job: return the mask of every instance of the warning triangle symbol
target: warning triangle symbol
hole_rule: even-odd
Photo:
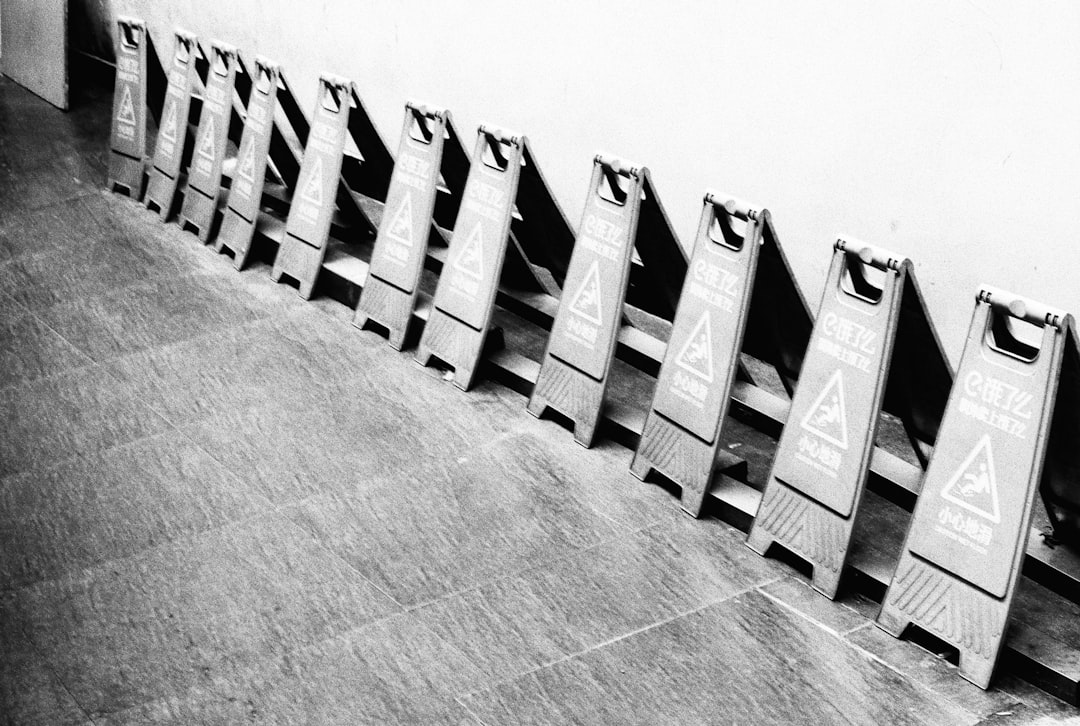
[[[210,114],[207,118],[198,152],[200,156],[211,161],[214,161],[214,148],[215,120],[214,116]]]
[[[174,99],[170,99],[161,127],[162,133],[162,137],[167,140],[175,142],[177,137],[177,103]]]
[[[413,238],[413,227],[411,194],[407,193],[404,198],[393,217],[387,233],[390,238],[406,246],[411,246]]]
[[[254,139],[251,139],[248,145],[246,154],[241,154],[241,162],[238,171],[239,176],[249,181],[254,182],[254,166],[255,146]]]
[[[572,299],[570,311],[582,317],[595,325],[600,325],[602,314],[598,260],[594,260],[582,284],[578,289]]]
[[[137,124],[137,120],[134,107],[130,85],[125,84],[122,98],[117,118],[118,122],[131,125]]]
[[[706,309],[683,346],[676,360],[677,364],[685,370],[701,378],[707,383],[712,383],[714,379],[710,312]]]
[[[838,369],[815,400],[801,424],[804,429],[843,449],[848,449],[848,438],[846,416],[846,408],[842,372]]]
[[[1001,519],[995,469],[990,436],[984,434],[972,451],[964,460],[942,490],[942,497],[948,501],[983,517],[995,524],[1000,523]]]
[[[321,156],[316,156],[311,171],[303,188],[301,196],[303,200],[316,205],[321,205],[323,202],[323,186],[322,182],[323,164]]]
[[[457,256],[454,262],[454,267],[463,273],[477,280],[483,280],[484,268],[482,232],[482,223],[477,222],[461,251]]]

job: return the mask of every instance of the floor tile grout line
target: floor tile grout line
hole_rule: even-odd
[[[92,566],[100,568],[107,564],[124,563],[146,555],[154,550],[175,545],[209,533],[232,527],[241,527],[260,517],[273,513],[278,514],[276,506],[242,519],[230,521],[196,532],[190,532],[123,556],[100,562]],[[408,611],[402,608],[373,618],[367,622],[347,629],[335,634],[296,648],[293,652],[300,653],[319,645],[378,624],[390,618],[408,615]],[[35,652],[84,715],[92,724],[96,723],[90,712],[75,699],[68,686],[60,677],[53,664],[41,650],[28,629],[28,623],[22,622],[20,630],[33,648]],[[356,573],[365,581],[386,597],[398,607],[402,607],[397,601],[368,580],[362,573]],[[0,594],[11,596],[38,583],[29,583]],[[282,516],[304,534],[310,536],[309,533],[286,516]],[[73,572],[66,572],[53,579],[73,576]],[[145,701],[127,706],[124,710],[143,705]],[[441,641],[445,641],[428,628],[429,632]],[[257,662],[267,662],[271,659],[259,658]],[[214,692],[221,697],[227,694]],[[336,553],[329,553],[337,558]],[[322,547],[316,540],[316,545]],[[428,627],[420,622],[423,627]]]
[[[831,635],[838,638],[844,638],[844,633],[833,628],[823,622],[812,617],[811,615],[800,610],[793,605],[763,589],[773,582],[757,586],[757,588],[761,594],[778,605],[791,612],[810,623],[820,628]],[[834,600],[830,600],[829,603],[835,606],[846,607]],[[852,630],[861,628],[870,623],[863,623]]]
[[[100,456],[168,435],[178,435],[234,478],[249,484],[247,478],[217,458],[183,429],[140,396],[133,395],[132,400],[146,407],[149,412],[163,421],[168,429],[138,436],[133,439],[101,448],[88,453],[70,456],[44,467],[32,467],[0,476],[1,480],[11,476],[26,475],[39,471],[50,471],[80,459]],[[214,532],[223,528],[247,524],[269,513],[279,513],[280,507],[255,488],[252,493],[266,502],[267,507],[261,507],[250,515],[231,520],[193,532],[182,533],[175,537],[168,538],[131,553],[87,565],[91,567],[99,567],[111,563],[128,561],[151,550]],[[19,591],[54,577],[25,583],[2,591],[6,593]],[[95,366],[122,386],[123,382],[97,362]],[[63,577],[71,574],[71,570],[66,570],[55,577]],[[290,516],[281,514],[288,521],[295,524]]]
[[[465,588],[446,593],[436,598],[409,604],[402,603],[384,590],[331,548],[320,541],[308,530],[284,511],[322,497],[337,497],[334,491],[324,490],[299,499],[281,504],[270,502],[271,508],[236,521],[246,522],[263,515],[267,511],[273,511],[290,521],[318,544],[343,562],[365,580],[403,609],[402,612],[412,612],[450,598],[462,595],[520,575],[531,570],[547,567],[564,560],[579,556],[596,548],[607,545],[623,537],[629,537],[656,526],[658,522],[652,521],[633,529],[624,524],[622,529],[614,529],[611,536],[603,538],[587,547],[574,550],[547,560],[526,564],[520,568],[473,584]],[[497,436],[478,447],[472,448],[469,452],[480,452],[519,435],[514,431],[499,432]],[[243,478],[241,474],[217,459],[181,429],[182,434],[231,474]],[[419,463],[411,471],[439,465],[449,465],[448,461],[443,462]],[[453,454],[447,459],[454,459]]]
[[[37,464],[15,470],[0,475],[0,479],[41,471],[48,471],[72,462],[90,457],[104,454],[113,450],[146,441],[166,433],[164,430],[150,433],[144,433],[122,441],[115,442],[106,446],[85,452],[74,453],[51,461],[45,465]],[[106,369],[97,362],[89,365],[72,369],[36,379],[27,383],[36,384],[50,379],[56,378],[91,369],[96,369],[107,375],[115,381],[115,377]],[[167,424],[170,424],[167,419],[151,407],[147,406],[147,410]],[[131,400],[145,406],[143,401],[133,397]],[[11,388],[0,388],[0,395]]]
[[[329,554],[356,575],[400,609],[399,613],[406,613],[409,609],[367,576],[341,555],[322,542],[312,533],[282,511],[280,507],[275,507],[275,513],[282,517],[310,539],[317,547]],[[291,504],[281,506],[293,506]]]
[[[0,295],[2,295],[10,301],[16,306],[22,309],[21,314],[32,314],[31,309],[24,303],[9,293],[4,291],[0,291]],[[0,267],[14,263],[17,258],[11,258],[11,259],[0,261]]]
[[[614,542],[624,538],[630,538],[656,526],[659,523],[653,522],[631,530],[617,530],[612,532],[611,536],[603,538],[586,547],[575,549],[542,561],[525,564],[519,568],[458,590],[453,591],[436,598],[415,603],[407,607],[407,611],[414,611],[435,605],[449,599],[462,596],[513,578],[519,577],[531,571],[545,569],[574,558],[581,557],[601,547],[607,546]]]
[[[168,342],[161,345],[147,347],[123,352],[100,362],[103,367],[124,364],[137,357],[162,352],[169,352],[186,345],[199,344],[205,338],[210,338],[228,331],[237,331],[249,326],[255,326],[275,322],[274,318],[266,317],[220,328],[216,327],[203,333],[199,333],[194,336]]]
[[[79,355],[90,363],[70,367],[44,376],[40,376],[7,386],[0,387],[0,391],[10,387],[14,387],[62,376],[81,369],[96,366],[108,373],[115,380],[124,387],[125,383],[110,372],[107,367],[138,355],[196,342],[201,338],[214,336],[228,330],[235,330],[245,326],[277,320],[269,313],[264,317],[233,324],[224,324],[195,335],[161,345],[126,351],[101,359],[96,358],[88,351],[84,350],[65,336],[53,326],[36,310],[31,308],[9,294],[5,294],[23,308],[26,313],[55,335]],[[151,285],[154,281],[145,281],[126,286],[123,290],[142,285]],[[197,272],[187,276],[196,277]]]
[[[660,517],[665,516],[660,512],[644,526],[635,528],[631,525],[622,523],[606,512],[599,506],[587,501],[584,505],[594,514],[602,519],[607,521],[616,529],[626,531],[637,531],[648,527],[660,521]],[[561,470],[553,464],[545,460],[546,467],[545,472],[561,482],[566,478]],[[515,428],[506,434],[513,436],[529,435],[531,433],[522,428]],[[638,484],[647,484],[638,480]],[[628,467],[625,473],[629,472]]]
[[[280,510],[283,505],[276,504],[256,489],[253,493],[265,501],[268,506],[259,509],[249,516],[234,520],[225,521],[217,525],[194,532],[187,532],[123,556],[96,563],[91,566],[101,566],[108,563],[126,561],[137,557],[151,550],[167,546],[229,527],[245,525],[269,513],[278,514],[309,536],[311,535]],[[132,400],[137,402],[163,421],[170,429],[165,431],[160,431],[133,439],[89,453],[88,456],[102,455],[110,451],[170,434],[177,434],[193,446],[231,476],[250,484],[246,477],[221,461],[169,418],[140,396],[132,395]],[[125,383],[119,379],[110,371],[95,361],[94,365],[123,387]],[[37,583],[25,583],[19,587],[8,589],[3,592],[16,592]],[[4,476],[16,476],[34,470],[31,468]],[[77,457],[70,457],[62,462],[57,462],[56,466],[61,466]],[[396,604],[400,605],[395,599],[387,595]],[[381,592],[374,582],[370,584]],[[69,575],[68,571],[59,576]]]
[[[780,600],[762,591],[765,596],[799,615],[809,622],[820,627],[843,644],[898,676],[913,688],[944,700],[958,709],[978,719],[979,724],[986,718],[977,717],[975,713],[950,697],[947,693],[943,693],[906,672],[875,653],[867,649],[850,639],[846,635],[877,626],[872,620],[842,634],[829,628],[807,616]],[[1011,693],[1008,696],[1018,704],[1023,702]],[[902,646],[919,647],[911,643],[901,643]],[[927,656],[934,657],[927,650]],[[955,669],[957,667],[947,664]]]
[[[86,184],[85,189],[69,194],[61,196],[43,204],[34,204],[28,205],[17,201],[15,213],[31,214],[42,211],[51,207],[57,206],[89,197],[97,192],[97,188]],[[31,173],[45,170],[48,164],[44,164],[39,167],[35,167],[23,170],[21,173]],[[82,181],[78,185],[83,186]]]
[[[0,482],[10,479],[27,476],[45,475],[64,467],[95,458],[99,458],[159,439],[174,434],[172,430],[161,430],[111,445],[105,448],[83,453],[74,454],[42,464],[0,475]]]
[[[85,575],[87,570],[100,570],[112,565],[128,564],[157,550],[178,545],[186,540],[190,540],[228,528],[244,526],[256,519],[273,511],[266,509],[251,517],[227,521],[217,525],[196,531],[184,532],[173,538],[164,539],[144,548],[119,556],[85,564],[73,569],[62,571],[50,577],[29,582],[0,591],[0,596],[16,597],[23,591],[58,581],[74,579],[81,574]]]
[[[622,537],[627,537],[653,527],[655,522],[629,532],[616,530],[612,536],[583,549],[576,550],[544,562],[530,564],[518,570],[474,584],[467,588],[442,595],[435,599],[409,605],[404,605],[368,578],[344,558],[319,541],[286,513],[280,513],[312,537],[316,543],[337,557],[361,577],[399,606],[402,610],[332,637],[340,637],[393,617],[402,616],[414,616],[421,610],[445,600],[466,594],[520,575],[531,570],[540,569],[582,554],[602,545],[606,545]],[[439,634],[422,621],[418,621],[419,625],[424,628],[442,644],[460,655],[475,668],[479,668],[472,659],[460,650],[457,645]],[[299,502],[295,502],[282,506],[293,507],[302,502],[324,496],[334,496],[333,491],[310,496]],[[512,438],[513,434],[507,431],[503,436]]]
[[[596,644],[583,650],[567,654],[555,660],[535,666],[528,670],[508,678],[497,681],[483,688],[460,695],[459,698],[468,698],[497,688],[543,670],[580,657],[592,652],[676,621],[754,591],[759,587],[768,585],[783,579],[782,575],[761,583],[757,583],[732,592],[725,596],[708,601],[688,610],[675,613],[671,616]]]
[[[468,594],[515,577],[519,577],[534,570],[545,569],[574,558],[583,556],[592,551],[609,545],[622,539],[628,539],[662,525],[663,520],[653,520],[636,527],[613,531],[610,536],[605,537],[586,547],[576,549],[542,561],[526,564],[519,568],[461,589],[450,592],[436,598],[422,601],[406,606],[409,612],[433,606],[446,600]],[[765,586],[785,577],[781,575],[775,578],[759,584]],[[310,499],[321,495],[315,495],[305,499]]]
[[[34,377],[0,387],[0,392],[10,388],[15,388],[66,375],[87,368],[101,365],[92,356],[75,345],[52,326],[34,310],[19,301],[11,295],[6,295],[24,309],[24,314],[32,318],[60,340],[79,356],[89,362],[66,368],[46,375]]]
[[[839,636],[846,639],[850,636],[858,632],[875,626],[875,621],[871,619],[867,619],[867,622],[840,632]]]
[[[414,618],[411,612],[402,610],[374,618],[368,621],[298,647],[290,652],[290,656],[297,656],[302,655],[334,641],[345,641],[367,630],[387,624],[387,622],[396,618],[405,619],[410,619],[417,627],[421,628],[449,649],[456,653],[471,666],[476,668],[463,652],[453,644],[446,641],[441,637],[425,623]]]
[[[946,693],[940,691],[903,671],[898,667],[891,664],[886,660],[848,639],[841,636],[840,640],[844,641],[847,645],[871,660],[880,664],[888,670],[894,673],[910,685],[913,689],[921,691],[943,700],[958,709],[978,719],[977,723],[981,723],[990,717],[979,717],[972,711],[952,698]],[[1017,705],[1022,705],[1022,701],[1012,694],[1002,691]],[[971,684],[972,689],[977,687]]]
[[[129,351],[105,360],[98,360],[88,352],[83,350],[77,346],[53,327],[36,311],[22,303],[8,293],[8,296],[27,310],[31,315],[64,341],[75,350],[91,361],[99,365],[104,365],[109,362],[142,352],[149,349]],[[202,333],[183,340],[172,342],[160,347],[168,347],[172,345],[181,344],[208,334],[212,335],[219,332],[224,329],[231,329],[240,325],[267,320],[274,320],[273,313],[268,310],[266,316],[244,323],[238,323],[230,326],[227,322],[222,326],[217,326],[206,333]],[[140,286],[148,286],[163,280],[146,280],[133,283],[122,288],[114,289],[96,297],[105,297],[118,291],[125,291]],[[185,277],[200,278],[209,275],[218,274],[211,271],[202,271],[193,268],[183,275],[179,275],[179,277]],[[92,190],[96,194],[99,191],[96,188]],[[112,239],[106,236],[106,243]],[[126,230],[129,231],[138,232],[138,230]],[[250,291],[244,290],[244,292],[250,293]],[[99,220],[98,224],[103,224]],[[297,310],[302,309],[298,306]],[[223,273],[228,270],[222,270]],[[223,278],[228,275],[222,275]]]
[[[319,546],[326,550],[343,563],[378,591],[383,594],[398,606],[402,608],[402,613],[410,613],[439,600],[469,591],[473,588],[453,593],[449,593],[440,598],[430,601],[408,605],[402,603],[365,575],[344,557],[322,542],[311,532],[281,509],[293,508],[305,502],[325,496],[334,497],[336,493],[327,491],[287,504],[277,506],[276,511],[295,526],[309,536]],[[417,463],[416,468],[423,468],[424,464]],[[497,580],[485,581],[485,585]],[[495,443],[488,442],[484,448]],[[436,634],[439,639],[443,639]]]
[[[36,656],[40,659],[42,663],[48,670],[50,674],[63,689],[84,717],[92,724],[96,723],[90,713],[77,699],[69,686],[60,676],[56,668],[49,658],[45,655],[29,630],[29,623],[25,621],[21,624],[20,630],[27,641],[33,649]]]
[[[243,525],[269,513],[277,514],[290,523],[315,543],[320,548],[342,563],[369,585],[405,612],[404,606],[388,593],[372,581],[336,552],[327,547],[286,513],[282,509],[296,505],[297,501],[284,504],[275,503],[256,489],[256,493],[265,500],[269,507],[253,513],[249,516],[232,522],[226,522],[208,530],[204,530],[199,534],[231,525]],[[175,431],[229,474],[251,485],[252,483],[247,477],[216,457],[186,431],[155,408],[141,397],[137,397],[140,402],[166,422]],[[324,494],[316,494],[311,497],[321,496]],[[112,376],[111,371],[105,371]],[[275,331],[274,335],[280,335]]]
[[[314,542],[338,559],[390,600],[403,609],[398,613],[393,613],[332,637],[340,637],[363,629],[393,617],[415,616],[421,609],[449,599],[490,586],[495,583],[518,576],[530,570],[549,566],[604,545],[623,537],[629,537],[657,524],[656,522],[632,530],[613,533],[611,537],[599,541],[588,548],[573,551],[545,562],[529,564],[513,572],[472,584],[469,588],[447,593],[435,599],[409,605],[405,605],[368,578],[348,561],[309,532]],[[439,642],[459,655],[474,668],[478,668],[469,656],[464,654],[457,645],[431,629],[425,621],[417,620],[419,626],[428,631]],[[496,439],[488,442],[479,449],[472,449],[472,451],[484,451],[489,446],[493,446],[500,441],[515,438],[516,432],[508,431],[499,433]],[[333,491],[314,495],[282,507],[292,508],[304,501],[326,496],[335,497]],[[284,512],[280,513],[302,530],[308,531]],[[462,707],[475,717],[477,721],[484,722],[462,703]]]
[[[463,701],[461,696],[455,696],[454,701],[460,705],[466,712],[470,716],[479,724],[482,726],[489,726],[489,722],[483,718],[473,709],[469,705]]]

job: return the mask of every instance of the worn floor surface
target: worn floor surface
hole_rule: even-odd
[[[967,684],[945,663],[874,628],[875,606],[852,596],[830,604],[783,565],[751,554],[739,532],[716,520],[686,518],[668,492],[631,478],[628,451],[609,443],[585,452],[558,425],[526,416],[523,397],[488,382],[467,395],[350,324],[351,312],[326,298],[303,304],[291,288],[270,284],[265,265],[237,274],[228,261],[130,201],[102,192],[110,97],[91,94],[65,116],[4,79],[0,81],[0,724],[544,724],[865,723],[931,724],[1056,722],[1078,713],[1017,680],[1003,679],[987,694]]]

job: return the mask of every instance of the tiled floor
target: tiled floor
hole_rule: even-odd
[[[0,724],[409,724],[1016,723],[1074,717],[1078,712],[1017,680],[1003,679],[987,694],[967,684],[945,663],[872,627],[875,606],[852,596],[828,603],[785,566],[750,553],[741,533],[716,520],[686,518],[665,489],[639,483],[628,474],[629,452],[607,442],[585,452],[557,424],[528,417],[521,396],[488,382],[466,395],[350,323],[350,311],[326,299],[303,304],[289,287],[270,284],[265,265],[237,274],[228,262],[132,202],[102,192],[109,97],[92,94],[67,116],[0,79]]]

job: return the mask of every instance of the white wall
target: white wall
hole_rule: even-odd
[[[4,47],[0,72],[17,83],[62,109],[68,108],[67,19],[67,0],[3,0],[4,11],[0,21],[0,42]]]
[[[578,223],[593,154],[601,149],[649,166],[683,243],[691,241],[703,190],[712,186],[769,206],[807,297],[817,305],[834,235],[843,232],[912,256],[939,331],[955,364],[959,355],[977,284],[986,281],[1080,313],[1080,255],[1072,228],[1080,216],[1080,52],[1080,3],[910,0],[901,3],[693,0],[676,3],[593,0],[542,2],[521,0],[413,1],[194,0],[166,3],[149,0],[114,0],[107,12],[132,14],[146,19],[165,54],[174,24],[236,44],[249,54],[262,53],[282,62],[305,107],[311,104],[320,70],[352,77],[383,134],[394,147],[406,98],[448,106],[470,144],[477,123],[488,122],[527,133],[567,213]]]

